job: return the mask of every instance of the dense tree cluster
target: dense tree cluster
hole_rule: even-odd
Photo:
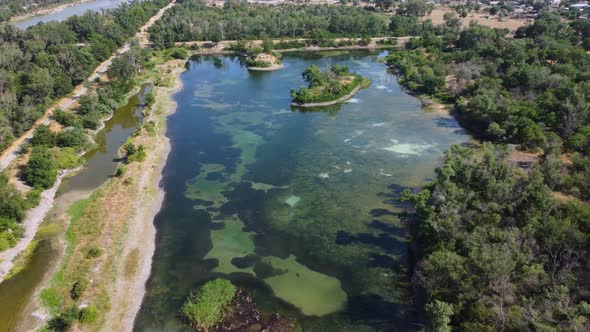
[[[74,16],[62,22],[50,22],[29,27],[26,31],[22,31],[9,24],[0,25],[0,110],[0,150],[4,149],[13,139],[29,128],[54,100],[71,92],[74,86],[84,81],[98,64],[107,58],[130,37],[156,12],[168,2],[167,0],[154,0],[150,1],[134,1],[100,13],[89,12],[81,16]]]
[[[166,12],[163,18],[150,28],[150,38],[158,48],[171,47],[177,41],[259,39],[265,35],[272,38],[291,37],[324,38],[337,36],[354,37],[384,35],[387,31],[387,20],[385,16],[366,11],[360,8],[344,6],[300,5],[283,5],[279,6],[249,5],[243,2],[227,2],[224,8],[208,7],[202,0],[184,0]]]
[[[590,56],[583,47],[588,37],[585,24],[577,21],[568,24],[560,21],[557,15],[543,14],[531,25],[518,29],[514,38],[506,38],[507,31],[472,24],[453,39],[453,29],[449,28],[450,34],[443,31],[450,19],[442,26],[430,31],[422,31],[422,38],[414,40],[407,45],[413,50],[406,52],[397,52],[388,57],[388,63],[398,69],[402,75],[402,83],[412,90],[433,94],[456,102],[457,110],[471,129],[494,141],[522,144],[530,148],[543,147],[555,140],[562,140],[566,147],[581,151],[587,148],[590,105],[590,95],[586,92],[590,86]]]
[[[432,26],[428,21],[421,23],[415,18],[392,18],[391,27],[400,34],[419,33],[420,37],[408,42],[407,50],[392,52],[386,62],[400,73],[400,83],[412,90],[452,103],[461,122],[483,138],[496,143],[514,143],[525,149],[543,152],[540,162],[526,173],[507,163],[508,148],[486,144],[480,149],[453,147],[447,152],[444,164],[437,172],[436,180],[419,193],[405,195],[416,207],[411,219],[414,237],[420,249],[415,279],[426,293],[427,330],[496,331],[548,330],[569,331],[589,330],[590,316],[587,277],[589,262],[586,258],[590,237],[590,209],[587,204],[574,199],[564,203],[553,198],[552,190],[565,191],[584,200],[589,199],[590,161],[590,103],[590,55],[586,53],[588,32],[584,21],[562,22],[556,14],[542,13],[533,24],[518,29],[513,39],[507,36],[508,31],[472,24],[461,32],[454,16],[448,15],[441,26]],[[573,155],[569,166],[561,160],[564,151]]]
[[[571,193],[585,199],[590,198],[585,184],[590,180],[588,154],[590,150],[590,80],[590,56],[586,51],[590,31],[585,21],[562,22],[556,14],[542,13],[533,24],[518,29],[513,39],[506,37],[507,31],[472,24],[453,38],[452,28],[448,27],[451,18],[442,26],[428,31],[423,29],[421,37],[408,43],[408,51],[393,52],[387,59],[388,64],[397,69],[401,75],[400,82],[411,90],[436,96],[455,105],[455,110],[462,123],[483,138],[496,142],[518,144],[526,149],[557,153],[564,151],[575,154],[569,168],[556,158],[544,158],[545,162],[553,160],[553,164],[545,168],[546,172],[550,172],[551,188]]]
[[[427,300],[428,326],[434,331],[450,330],[449,325],[463,331],[581,331],[590,329],[590,305],[588,301],[588,264],[587,253],[590,237],[590,207],[580,203],[559,203],[552,198],[550,188],[546,185],[541,170],[534,169],[527,173],[515,168],[507,162],[508,148],[486,144],[480,149],[455,146],[446,152],[444,165],[437,170],[437,179],[418,194],[405,193],[405,198],[413,202],[415,209],[412,226],[416,241],[420,244],[422,260],[417,267],[417,281],[426,292]]]
[[[303,104],[306,103],[316,103],[334,101],[350,93],[356,88],[362,85],[368,85],[370,82],[358,74],[350,72],[347,66],[335,64],[323,72],[315,65],[310,65],[302,74],[303,79],[308,83],[308,87],[301,87],[298,91],[292,88],[291,93],[294,102]]]

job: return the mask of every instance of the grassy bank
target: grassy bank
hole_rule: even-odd
[[[153,94],[158,96],[156,102],[144,110],[145,120],[129,141],[136,147],[142,147],[145,156],[121,166],[117,174],[98,189],[87,199],[78,201],[71,205],[62,223],[69,225],[65,234],[66,248],[63,258],[48,287],[41,292],[41,300],[52,316],[48,323],[48,327],[62,326],[84,330],[96,330],[106,323],[109,310],[124,311],[131,308],[121,308],[122,303],[128,303],[133,294],[121,295],[137,283],[143,288],[142,282],[135,282],[145,270],[142,266],[152,255],[145,252],[154,239],[147,236],[137,239],[142,234],[149,234],[149,228],[153,228],[148,215],[144,215],[146,208],[156,201],[157,187],[150,182],[157,177],[167,154],[167,143],[164,139],[166,110],[177,72],[183,67],[181,62],[167,62],[160,56],[152,59],[154,65],[151,70],[146,71],[136,80],[141,83],[150,82],[156,83]],[[135,233],[138,226],[143,233]],[[121,284],[122,279],[128,284]],[[109,325],[114,323],[109,319]]]

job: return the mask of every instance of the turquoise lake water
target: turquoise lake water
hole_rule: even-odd
[[[191,59],[181,77],[184,87],[174,97],[178,105],[177,112],[168,118],[168,135],[173,146],[161,181],[166,193],[165,202],[155,221],[158,231],[156,251],[146,297],[136,321],[136,331],[186,330],[177,313],[190,291],[216,276],[229,279],[252,295],[266,318],[272,311],[296,318],[300,329],[307,331],[374,331],[414,329],[416,319],[409,287],[409,254],[407,230],[398,217],[405,207],[397,198],[403,189],[418,187],[430,178],[444,151],[452,144],[466,143],[470,138],[450,116],[423,111],[419,100],[405,93],[385,65],[377,61],[379,54],[334,52],[285,57],[283,71],[250,73],[236,57],[202,57]],[[337,62],[372,80],[372,85],[344,104],[316,111],[302,111],[290,108],[290,89],[305,85],[300,74],[312,63],[323,69]]]

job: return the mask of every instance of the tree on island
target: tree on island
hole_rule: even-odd
[[[298,91],[292,88],[291,93],[294,103],[301,104],[309,103],[330,102],[334,101],[344,96],[353,92],[357,87],[370,84],[369,80],[365,79],[356,73],[351,73],[347,66],[335,64],[331,66],[328,70],[322,72],[316,65],[310,65],[302,74],[303,79],[309,85],[306,87],[301,87]]]

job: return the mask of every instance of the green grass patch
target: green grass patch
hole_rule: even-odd
[[[230,281],[223,279],[216,279],[207,283],[197,290],[196,294],[191,294],[181,309],[181,313],[195,330],[209,330],[216,326],[223,321],[224,316],[230,311],[229,305],[236,295],[237,289]]]

